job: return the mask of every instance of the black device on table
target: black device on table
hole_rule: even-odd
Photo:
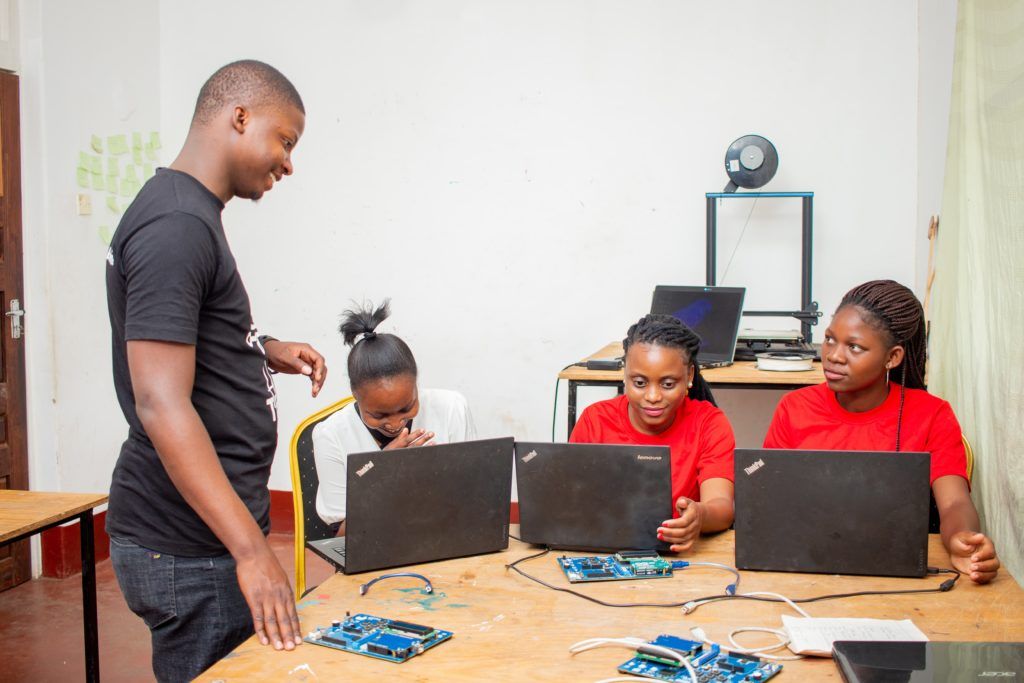
[[[657,538],[657,528],[672,515],[670,451],[667,446],[580,444],[517,442],[515,446],[515,461],[520,517],[520,537],[525,542],[561,549],[596,551],[667,549]]]
[[[306,542],[307,547],[346,574],[493,552],[507,548],[511,492],[513,439],[509,437],[421,447],[350,454],[347,459],[346,536]]]
[[[836,641],[833,645],[833,657],[845,683],[888,683],[896,681],[939,683],[960,683],[966,681],[1024,681],[1024,644],[999,642],[898,642]]]
[[[737,339],[743,308],[745,288],[738,287],[684,286],[659,285],[655,289],[652,299],[651,313],[672,315],[682,321],[700,337],[701,343],[698,359],[700,367],[723,367],[732,364],[737,346]]]
[[[737,569],[913,577],[926,575],[930,489],[930,453],[739,449],[735,450],[735,553]]]

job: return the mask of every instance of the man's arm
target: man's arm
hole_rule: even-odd
[[[235,560],[239,585],[252,612],[255,631],[263,644],[273,643],[276,649],[292,649],[301,642],[301,631],[289,582],[252,515],[233,489],[220,463],[206,429],[191,402],[195,370],[195,347],[191,345],[156,341],[127,341],[127,355],[137,414],[154,446],[171,480],[183,497],[227,548]]]

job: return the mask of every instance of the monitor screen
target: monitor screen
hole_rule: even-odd
[[[729,361],[733,359],[743,306],[745,288],[729,287],[661,286],[655,288],[650,312],[673,315],[693,330],[702,339],[698,359],[704,361]]]

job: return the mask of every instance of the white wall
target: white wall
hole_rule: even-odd
[[[17,72],[20,65],[19,42],[19,4],[17,0],[0,0],[0,69]]]
[[[110,474],[127,427],[117,405],[111,378],[110,339],[103,278],[106,247],[97,232],[99,223],[116,225],[116,217],[103,206],[104,194],[80,190],[75,182],[78,153],[89,149],[92,134],[105,136],[133,130],[157,130],[159,118],[157,5],[155,1],[109,0],[85,3],[68,0],[48,0],[44,3],[26,2],[21,7],[22,68],[20,78],[22,103],[23,213],[25,265],[26,355],[28,382],[30,485],[41,490],[104,491],[109,488]],[[76,196],[80,191],[93,197],[93,214],[80,217],[76,211]]]
[[[915,289],[922,298],[925,293],[928,264],[928,249],[927,228],[930,216],[940,214],[946,157],[957,16],[957,0],[918,0],[918,40],[919,63],[918,96],[918,133],[917,220],[915,224],[916,262]]]
[[[285,456],[289,433],[300,418],[348,391],[336,316],[351,299],[393,297],[394,318],[388,327],[406,337],[418,358],[424,385],[457,388],[469,397],[481,433],[539,439],[549,437],[554,376],[560,368],[616,338],[647,309],[653,285],[701,283],[704,276],[704,193],[725,186],[722,160],[727,143],[747,132],[763,133],[780,149],[780,171],[766,190],[815,190],[815,296],[828,313],[849,286],[879,276],[913,282],[918,148],[918,16],[916,3],[732,2],[431,2],[382,1],[281,3],[252,1],[242,14],[233,5],[182,1],[153,3],[103,3],[103,10],[47,2],[43,17],[41,122],[35,134],[45,142],[43,192],[34,209],[50,233],[46,282],[63,285],[52,296],[54,408],[38,397],[32,408],[57,418],[53,447],[63,460],[58,484],[69,490],[106,486],[123,429],[110,384],[101,245],[74,232],[64,165],[90,130],[118,114],[112,103],[87,95],[114,78],[140,87],[139,118],[163,132],[167,160],[182,141],[199,86],[214,69],[235,58],[256,57],[273,63],[295,82],[308,106],[307,130],[295,156],[296,172],[257,205],[235,199],[224,219],[262,331],[312,342],[327,355],[332,370],[323,398],[313,401],[301,379],[280,378],[281,445],[270,486],[289,489]],[[765,200],[757,203],[725,284],[747,285],[750,308],[797,306],[799,282],[799,203]],[[69,25],[103,18],[132,36],[133,46],[101,49],[133,57],[79,75],[77,30],[48,23],[71,12]],[[720,213],[720,273],[741,231],[750,203],[723,202]],[[48,393],[45,361],[31,379],[39,395]],[[85,121],[62,115],[74,103],[83,108]],[[36,421],[31,437],[50,427]]]

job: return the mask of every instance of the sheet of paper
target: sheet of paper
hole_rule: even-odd
[[[782,619],[784,627],[791,639],[789,647],[795,653],[808,655],[831,656],[832,643],[837,640],[860,641],[928,641],[927,636],[910,620],[889,620],[858,618],[806,618],[783,615]]]

